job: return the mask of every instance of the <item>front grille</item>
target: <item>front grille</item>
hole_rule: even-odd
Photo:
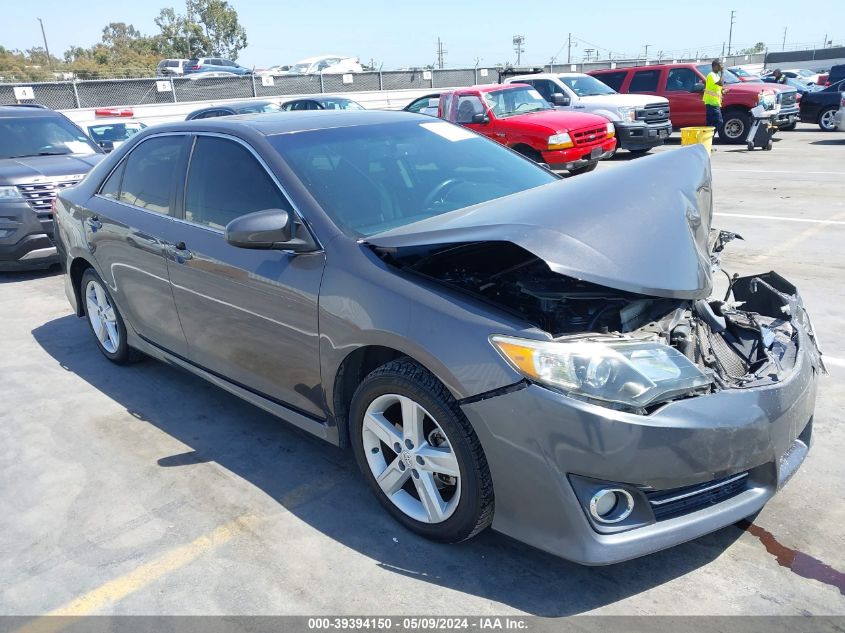
[[[80,182],[80,179],[71,179],[46,182],[42,182],[22,185],[16,185],[19,191],[27,201],[32,208],[38,213],[39,218],[48,217],[51,211],[53,201],[56,197],[58,191],[65,188],[72,186]]]
[[[790,92],[783,92],[779,93],[780,102],[782,107],[790,107],[795,105],[797,97],[797,91],[792,91]]]
[[[714,505],[735,496],[746,489],[748,481],[748,472],[738,474],[712,481],[666,491],[660,491],[644,490],[646,496],[658,521],[689,513],[707,507]]]
[[[591,145],[596,144],[604,140],[607,136],[607,126],[600,126],[602,127],[580,129],[572,132],[572,138],[575,145]]]
[[[650,124],[663,123],[669,121],[670,115],[669,105],[661,103],[653,103],[637,109],[636,114],[636,119]]]

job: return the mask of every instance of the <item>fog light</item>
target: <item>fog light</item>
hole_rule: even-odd
[[[602,523],[608,524],[621,522],[630,515],[633,509],[634,501],[630,493],[623,489],[616,488],[612,489],[608,488],[600,490],[594,494],[590,501],[590,513],[594,519]]]

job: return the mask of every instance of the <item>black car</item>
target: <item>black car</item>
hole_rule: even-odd
[[[0,106],[0,270],[45,268],[58,262],[53,237],[52,206],[58,190],[77,184],[102,157],[103,152],[84,132],[64,115],[42,106],[28,104]]]
[[[800,121],[807,123],[815,123],[824,131],[832,131],[836,129],[834,119],[836,113],[840,106],[841,94],[845,89],[845,78],[841,78],[822,90],[807,93],[802,98],[800,104]]]
[[[316,97],[292,100],[281,105],[281,109],[285,111],[344,110],[364,110],[365,108],[358,103],[348,98],[326,96],[328,97]]]
[[[211,118],[241,114],[280,112],[281,108],[277,103],[270,101],[254,101],[249,101],[230,103],[203,108],[192,112],[186,117],[186,120],[191,120]]]

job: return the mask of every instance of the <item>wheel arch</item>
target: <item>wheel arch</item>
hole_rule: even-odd
[[[349,447],[349,410],[354,393],[358,386],[369,373],[391,361],[401,358],[407,358],[423,367],[440,381],[445,383],[439,375],[423,362],[411,355],[396,348],[384,345],[369,344],[359,347],[347,355],[340,364],[334,375],[331,398],[332,414],[338,430],[338,445],[342,448]]]
[[[80,317],[84,317],[84,308],[80,288],[82,277],[88,268],[96,269],[92,263],[83,257],[75,257],[72,261],[68,268],[68,273],[71,283],[72,290],[76,300],[76,316]]]

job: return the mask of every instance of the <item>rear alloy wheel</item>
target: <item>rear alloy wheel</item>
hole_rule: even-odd
[[[352,402],[350,414],[350,434],[357,464],[382,505],[404,526],[429,539],[445,542],[456,542],[470,538],[487,527],[492,522],[493,506],[492,482],[486,460],[477,437],[449,391],[429,372],[410,359],[401,359],[387,364],[369,374],[357,389]]]
[[[105,357],[117,364],[125,364],[133,360],[133,354],[127,343],[126,329],[122,318],[111,296],[107,290],[103,281],[93,269],[89,268],[84,273],[81,282],[81,288],[85,312],[89,326],[95,338],[98,347]]]
[[[734,110],[724,114],[724,121],[719,132],[720,139],[726,143],[735,144],[745,143],[748,132],[750,128],[750,117],[748,113],[738,110]]]
[[[824,110],[820,113],[818,124],[821,130],[828,132],[835,130],[835,117],[837,109],[838,108],[832,107]]]

